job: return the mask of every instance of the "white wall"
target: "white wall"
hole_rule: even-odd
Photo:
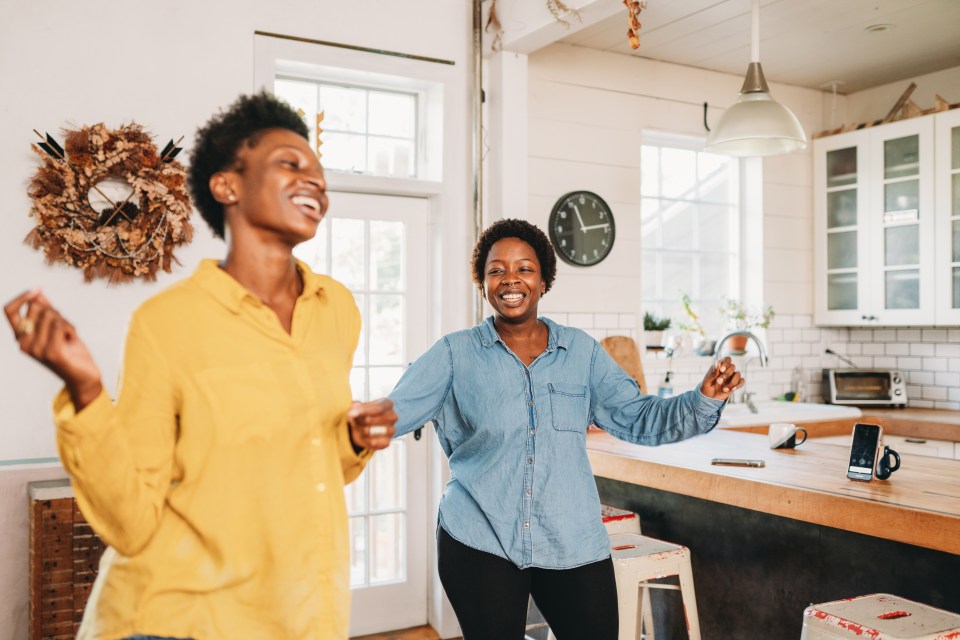
[[[254,30],[259,30],[454,61],[458,76],[454,104],[467,105],[469,98],[471,4],[444,0],[408,0],[399,4],[298,0],[269,3],[252,0],[175,0],[155,2],[111,0],[30,2],[0,0],[0,141],[0,191],[4,199],[4,221],[0,247],[0,300],[6,301],[25,289],[39,285],[77,328],[98,361],[108,388],[113,391],[127,323],[133,308],[168,284],[190,274],[202,257],[222,257],[223,247],[196,216],[196,240],[175,254],[182,264],[153,284],[139,283],[108,287],[100,281],[84,285],[81,272],[66,267],[45,265],[41,254],[21,244],[32,225],[25,185],[38,166],[30,147],[36,129],[59,137],[59,129],[104,121],[110,128],[134,120],[154,134],[159,145],[185,134],[183,159],[188,159],[194,130],[215,111],[253,88]],[[63,473],[55,467],[20,462],[56,457],[49,407],[58,385],[54,377],[22,356],[5,329],[0,331],[0,513],[0,640],[26,639],[26,594],[27,550],[25,543],[26,482]],[[446,200],[436,219],[438,244],[462,265],[470,249],[469,138],[466,108],[461,120],[449,121],[445,178],[460,197]],[[439,298],[452,302],[438,315],[441,332],[461,328],[469,318],[469,275],[465,273],[443,279]]]
[[[706,137],[703,122],[703,101],[710,104],[709,121],[718,122],[721,111],[736,100],[743,77],[559,44],[529,55],[529,220],[544,227],[555,199],[570,189],[587,189],[597,192],[610,203],[616,216],[617,235],[611,255],[600,265],[586,269],[560,264],[556,286],[541,304],[546,313],[594,313],[629,314],[641,318],[640,281],[640,143],[644,131]],[[763,159],[764,299],[782,313],[810,313],[812,309],[812,184],[810,155],[808,151]],[[821,130],[824,95],[820,92],[773,84],[771,93],[794,111],[808,132]]]

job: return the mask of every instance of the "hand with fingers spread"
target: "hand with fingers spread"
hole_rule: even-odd
[[[351,440],[355,447],[362,449],[380,450],[388,447],[395,430],[394,426],[397,420],[397,416],[393,409],[393,402],[385,397],[377,400],[366,402],[354,402],[347,413]]]
[[[100,394],[102,387],[100,372],[86,346],[78,336],[75,329],[50,303],[38,288],[24,293],[10,301],[4,306],[4,312],[22,351],[45,366],[63,380],[72,399],[76,411],[80,411]]]
[[[701,392],[707,397],[719,400],[727,400],[735,389],[741,388],[745,384],[745,380],[736,369],[730,357],[725,357],[712,365],[705,376],[700,388]]]

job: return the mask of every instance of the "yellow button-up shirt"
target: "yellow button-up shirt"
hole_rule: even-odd
[[[78,638],[113,639],[138,634],[205,640],[346,639],[349,619],[349,560],[348,523],[343,487],[360,474],[371,452],[354,453],[345,418],[351,399],[348,377],[360,330],[360,316],[351,293],[343,285],[298,263],[305,285],[293,313],[292,334],[286,334],[274,312],[211,261],[204,261],[194,275],[144,303],[133,315],[127,339],[119,398],[115,405],[105,393],[78,414],[63,391],[55,402],[59,451],[83,513],[109,547],[105,553]]]

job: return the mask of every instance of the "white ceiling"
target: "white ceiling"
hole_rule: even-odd
[[[836,80],[838,93],[850,93],[945,69],[960,66],[960,0],[760,0],[760,59],[768,81],[826,90]],[[647,0],[647,7],[641,12],[640,49],[631,50],[626,37],[627,9],[561,37],[560,42],[739,75],[743,75],[750,60],[751,26],[751,0]],[[891,25],[887,31],[870,33],[868,26]]]

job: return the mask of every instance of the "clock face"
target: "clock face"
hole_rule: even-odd
[[[576,266],[591,266],[599,263],[608,255],[613,246],[615,235],[615,226],[612,213],[608,205],[597,195],[588,191],[574,191],[561,197],[554,206],[549,219],[549,235],[557,253],[563,261]]]

